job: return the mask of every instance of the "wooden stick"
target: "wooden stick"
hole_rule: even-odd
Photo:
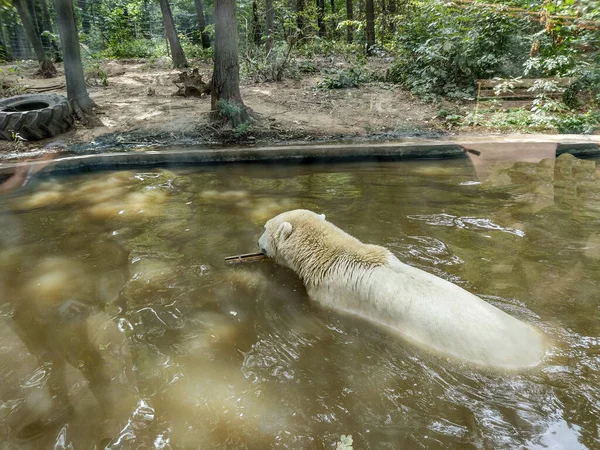
[[[245,254],[230,256],[225,258],[225,262],[231,264],[243,263],[248,262],[254,262],[263,260],[267,258],[266,254],[260,253],[249,253]]]

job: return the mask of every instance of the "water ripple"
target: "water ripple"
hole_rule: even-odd
[[[443,213],[441,214],[417,215],[408,215],[407,218],[414,220],[422,221],[429,225],[453,227],[470,230],[488,230],[499,231],[515,235],[521,237],[525,237],[525,232],[514,228],[507,228],[495,223],[490,219],[471,217],[460,217]]]

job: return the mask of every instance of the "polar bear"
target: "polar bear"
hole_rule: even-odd
[[[548,345],[545,335],[538,329],[513,317],[463,289],[443,279],[401,262],[388,250],[380,246],[365,244],[340,229],[312,211],[299,209],[283,213],[268,221],[258,242],[261,251],[276,262],[295,271],[303,281],[311,299],[327,307],[353,314],[389,328],[420,347],[481,366],[513,370],[536,366],[544,356]]]

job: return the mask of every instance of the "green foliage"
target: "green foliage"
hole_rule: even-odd
[[[27,89],[23,86],[19,84],[5,78],[5,74],[3,69],[0,69],[0,98],[10,97],[23,94],[27,92]]]
[[[225,100],[218,100],[217,104],[220,115],[226,119],[232,121],[241,114],[241,107],[233,103],[228,102]]]
[[[244,56],[242,68],[246,76],[257,82],[280,81],[285,78],[299,78],[299,69],[296,60],[292,57],[293,45],[279,42],[274,44],[274,46],[269,54],[265,56],[263,48],[254,49],[250,49]]]
[[[600,65],[592,65],[583,68],[576,73],[575,79],[565,91],[563,95],[563,102],[570,108],[577,108],[586,105],[592,105],[600,108]]]
[[[532,27],[528,19],[515,18],[496,9],[477,4],[464,9],[454,7],[444,2],[435,0],[427,3],[410,3],[403,14],[403,20],[399,21],[395,49],[398,54],[395,62],[388,72],[387,77],[389,81],[405,85],[413,92],[420,95],[431,94],[445,95],[457,98],[473,97],[475,80],[479,78],[487,78],[498,75],[506,76],[519,75],[521,63],[526,60],[531,42],[524,34]]]
[[[97,84],[104,86],[108,86],[108,76],[107,72],[103,70],[101,66],[99,61],[93,61],[85,67],[84,72],[86,80],[89,83],[92,79]]]
[[[316,65],[312,61],[308,60],[306,60],[298,62],[298,69],[301,73],[310,74],[315,73],[319,71]]]
[[[590,134],[600,127],[600,111],[589,111],[582,114],[566,114],[558,116],[554,120],[554,125],[561,134]]]
[[[182,39],[181,44],[183,51],[187,58],[196,58],[205,60],[209,60],[213,58],[214,52],[214,46],[207,49],[203,48],[202,45],[194,43],[187,39]]]
[[[348,69],[338,69],[333,71],[327,75],[318,83],[317,87],[324,90],[352,88],[358,87],[359,85],[369,81],[370,78],[364,69],[357,67],[351,67]]]
[[[248,122],[244,122],[235,127],[234,134],[235,137],[238,138],[244,136],[249,132],[251,128],[251,124]]]
[[[163,44],[144,39],[135,39],[131,40],[125,40],[111,43],[107,49],[103,53],[104,57],[119,59],[136,58],[147,58],[159,56],[166,54],[166,49]]]

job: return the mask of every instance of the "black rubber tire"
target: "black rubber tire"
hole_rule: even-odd
[[[0,100],[0,139],[13,140],[15,134],[26,140],[38,140],[54,136],[68,131],[73,126],[73,113],[69,101],[63,96],[55,94],[28,94],[8,98]]]

